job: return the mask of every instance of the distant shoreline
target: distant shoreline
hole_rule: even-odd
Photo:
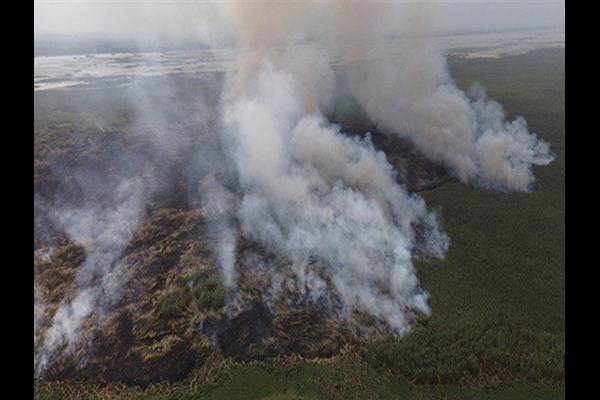
[[[194,49],[184,47],[178,49],[172,48],[155,51],[120,51],[80,54],[41,55],[34,58],[34,91],[74,88],[81,89],[92,89],[99,86],[110,87],[129,85],[138,78],[172,75],[186,75],[190,76],[206,73],[219,73],[233,70],[237,67],[235,62],[239,49],[235,48],[200,48]],[[536,50],[565,48],[565,33],[555,29],[549,30],[506,31],[499,33],[486,32],[432,37],[432,43],[448,58],[478,59],[487,58],[494,59],[525,54]],[[381,51],[394,58],[403,57],[402,43],[396,39],[391,38],[382,42],[376,51]],[[362,53],[355,51],[353,43],[349,43],[344,49],[344,54],[330,61],[336,65],[352,62]]]
[[[178,41],[173,39],[161,41],[142,41],[131,39],[120,39],[110,35],[94,34],[87,34],[75,36],[37,33],[34,37],[34,58],[41,57],[72,56],[100,55],[107,54],[114,55],[136,53],[164,53],[205,50],[212,50],[216,48],[207,44],[187,39]],[[431,38],[436,42],[444,42],[450,39],[461,41],[479,37],[522,35],[529,35],[537,33],[553,33],[564,36],[564,27],[548,27],[546,28],[532,28],[513,30],[460,31],[432,33]],[[235,50],[236,46],[224,44],[217,48]]]

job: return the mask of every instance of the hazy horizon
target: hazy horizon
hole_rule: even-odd
[[[229,1],[205,1],[80,1],[70,2],[48,1],[34,1],[34,37],[49,36],[56,38],[94,36],[113,39],[156,42],[161,41],[192,41],[213,46],[229,45],[235,41],[235,34],[223,21]],[[565,29],[565,0],[555,1],[479,1],[430,1],[419,3],[430,13],[429,32],[433,35],[539,29]],[[394,1],[401,13],[406,1]]]

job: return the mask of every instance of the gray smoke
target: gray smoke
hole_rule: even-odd
[[[458,88],[450,75],[445,58],[430,40],[430,24],[432,9],[426,4],[402,4],[382,2],[350,3],[331,1],[317,4],[311,3],[279,4],[273,2],[226,4],[232,24],[237,27],[241,42],[248,49],[240,56],[240,70],[236,84],[237,91],[268,55],[275,63],[284,63],[290,71],[306,85],[303,92],[308,109],[319,108],[324,114],[338,101],[329,82],[333,77],[322,74],[324,64],[334,59],[339,66],[338,74],[370,119],[385,133],[407,138],[431,160],[447,167],[461,182],[496,191],[529,191],[535,179],[531,170],[532,165],[547,165],[553,158],[549,145],[529,132],[525,120],[521,116],[509,122],[501,105],[488,98],[483,88],[476,84],[467,94]],[[321,57],[306,56],[306,47],[322,51]],[[297,43],[317,43],[312,46],[301,46]],[[320,74],[319,79],[314,79],[310,74]]]
[[[313,298],[324,298],[331,289],[342,301],[344,315],[361,310],[387,323],[393,332],[408,332],[407,312],[429,313],[428,294],[420,289],[410,256],[415,249],[430,256],[443,257],[450,240],[439,229],[435,213],[428,212],[421,197],[407,193],[396,181],[396,175],[383,154],[375,151],[369,139],[350,138],[324,117],[336,107],[336,84],[345,84],[368,116],[385,134],[405,136],[428,158],[447,167],[462,182],[497,191],[528,191],[534,179],[530,166],[547,164],[553,159],[548,145],[529,132],[523,118],[507,122],[501,105],[487,98],[483,88],[475,85],[467,95],[460,90],[450,77],[444,56],[427,41],[427,8],[384,3],[334,3],[227,3],[225,13],[237,31],[241,47],[237,72],[229,76],[223,96],[223,143],[237,171],[244,194],[238,213],[243,234],[289,258],[297,288]],[[376,46],[394,33],[397,52]],[[312,272],[314,259],[325,266],[325,276]],[[397,21],[405,21],[400,30],[394,28]],[[331,60],[336,60],[338,71],[332,69]]]
[[[369,138],[350,137],[340,132],[340,128],[327,122],[323,114],[331,105],[335,74],[323,46],[307,44],[282,48],[268,47],[256,38],[268,38],[270,46],[282,46],[288,38],[285,22],[291,17],[291,9],[275,3],[273,13],[260,13],[261,23],[255,25],[254,5],[241,4],[243,11],[237,15],[247,48],[243,49],[237,74],[232,75],[223,98],[224,131],[223,138],[232,162],[236,167],[244,195],[238,211],[243,234],[280,253],[291,261],[291,271],[298,289],[311,298],[327,297],[327,292],[333,290],[343,303],[342,314],[349,317],[354,311],[361,311],[387,323],[391,331],[402,334],[409,330],[407,312],[429,314],[428,294],[420,289],[410,256],[417,242],[415,227],[420,226],[423,236],[420,250],[431,256],[443,257],[449,243],[448,237],[439,231],[436,214],[427,211],[423,199],[409,193],[397,183],[395,173],[383,154],[375,150]],[[325,266],[324,277],[310,271],[314,259]]]
[[[98,165],[78,165],[74,167],[58,162],[53,166],[55,175],[61,177],[56,194],[47,196],[36,195],[36,213],[46,218],[68,238],[69,242],[85,249],[85,259],[76,269],[72,289],[51,317],[49,324],[42,332],[40,319],[45,309],[43,297],[38,296],[34,307],[37,311],[34,323],[34,334],[41,336],[34,358],[36,377],[43,377],[45,371],[55,360],[88,346],[90,336],[82,336],[89,323],[101,328],[104,315],[113,308],[129,278],[126,249],[145,216],[146,208],[158,191],[169,189],[174,161],[182,158],[181,153],[190,142],[190,137],[181,134],[185,123],[198,127],[206,120],[204,100],[200,94],[188,103],[189,107],[197,107],[192,114],[186,110],[175,110],[173,98],[178,95],[177,86],[168,80],[158,85],[141,80],[130,87],[108,97],[108,104],[99,100],[97,104],[99,116],[103,107],[114,107],[111,103],[120,104],[134,116],[133,124],[121,126],[118,141],[112,137],[92,148],[82,149],[94,155],[89,158]],[[90,113],[87,109],[77,111],[86,117],[86,124],[97,127],[101,132],[95,133],[99,138],[109,134],[104,129],[114,129],[114,113],[110,114],[110,121]],[[179,118],[182,114],[186,114],[186,120]]]
[[[71,242],[85,248],[85,260],[76,270],[74,288],[77,294],[71,299],[65,299],[54,314],[51,323],[44,335],[42,345],[36,354],[35,361],[36,375],[41,376],[57,350],[62,354],[68,354],[76,348],[85,319],[93,312],[102,313],[102,306],[109,306],[117,300],[122,286],[126,281],[124,276],[126,265],[121,259],[122,255],[141,219],[142,212],[151,183],[147,180],[132,178],[125,178],[107,193],[103,193],[96,188],[92,191],[98,195],[85,200],[80,204],[67,204],[57,205],[47,208],[47,215],[56,225],[61,227]],[[90,182],[86,180],[80,186],[85,186]],[[102,195],[109,196],[100,201]]]
[[[234,195],[227,189],[212,175],[202,181],[199,186],[199,192],[202,198],[204,211],[207,218],[207,229],[212,236],[214,236],[216,243],[216,253],[218,266],[222,276],[224,286],[229,289],[235,286],[235,267],[237,240],[237,231],[230,217],[234,211],[235,199]]]
[[[478,84],[474,84],[469,92],[465,93],[458,88],[450,75],[445,57],[432,44],[428,36],[428,25],[430,10],[426,5],[406,6],[396,11],[391,5],[375,5],[388,10],[376,14],[378,32],[363,26],[364,42],[354,47],[354,59],[346,70],[346,79],[353,95],[361,105],[368,116],[383,132],[407,138],[424,154],[432,160],[447,167],[461,182],[496,191],[529,191],[535,179],[531,170],[532,165],[547,165],[554,157],[547,143],[538,139],[536,135],[529,132],[525,121],[521,116],[512,121],[506,120],[506,113],[500,104],[488,98],[484,88]],[[382,50],[377,45],[389,24],[389,16],[393,14],[398,11],[399,28],[395,32],[397,36]],[[356,9],[342,6],[340,15],[356,15]]]
[[[458,89],[449,75],[444,58],[432,47],[415,49],[409,56],[393,63],[372,55],[371,62],[360,65],[352,72],[355,76],[351,79],[353,93],[370,118],[386,133],[409,138],[423,154],[432,160],[448,167],[461,182],[496,191],[528,191],[535,178],[531,170],[532,165],[547,165],[553,158],[548,145],[529,132],[525,120],[519,117],[512,121],[507,121],[505,112],[500,104],[488,98],[484,88],[475,84],[467,94]]]

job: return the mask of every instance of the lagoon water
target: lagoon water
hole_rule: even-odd
[[[136,79],[147,77],[174,74],[192,75],[215,72],[222,72],[234,69],[236,55],[239,50],[231,48],[144,53],[130,53],[42,56],[34,56],[34,91],[57,89],[75,89],[86,90],[102,87],[116,87],[135,84]],[[535,49],[565,47],[565,30],[545,29],[537,30],[476,33],[434,36],[432,43],[447,55],[471,58],[486,57],[499,57],[522,54]],[[389,40],[381,45],[377,50],[387,52],[400,57],[402,51],[396,40]],[[348,45],[345,59],[331,60],[337,64],[344,63],[352,61],[352,45]]]

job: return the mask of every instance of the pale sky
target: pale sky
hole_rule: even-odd
[[[70,34],[75,33],[108,33],[124,36],[145,36],[158,37],[163,36],[188,37],[205,41],[217,40],[225,35],[217,1],[170,1],[166,0],[144,1],[122,1],[116,0],[92,1],[39,0],[34,2],[34,30],[37,35],[48,33]],[[433,11],[433,28],[437,32],[520,29],[525,28],[554,27],[565,28],[565,0],[547,1],[531,0],[527,1],[511,0],[498,1],[480,0],[446,0],[444,1],[420,1],[428,3]]]

